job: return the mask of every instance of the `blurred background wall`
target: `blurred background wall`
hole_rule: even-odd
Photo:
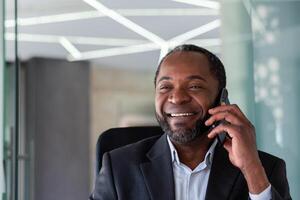
[[[91,69],[90,82],[91,80],[90,91],[91,96],[90,105],[90,113],[91,119],[90,123],[91,127],[90,138],[90,156],[91,166],[95,166],[95,157],[96,159],[95,150],[96,144],[99,134],[112,127],[138,126],[149,125],[157,125],[154,115],[154,110],[155,111],[153,102],[154,96],[153,83],[153,74],[142,71],[132,70],[116,69],[100,68],[96,66],[92,66]],[[93,180],[94,174],[94,170],[91,170],[91,180]]]
[[[31,0],[13,1],[2,1],[2,20],[1,51],[3,59],[1,73],[3,88],[0,98],[3,102],[3,124],[0,138],[4,173],[0,175],[0,192],[3,191],[3,199],[33,200],[38,199],[77,199],[87,198],[92,188],[94,179],[95,147],[98,136],[105,130],[112,127],[148,125],[156,125],[154,110],[154,89],[153,78],[159,60],[170,49],[179,44],[190,43],[205,47],[219,56],[224,63],[227,72],[230,101],[239,105],[256,127],[258,148],[285,159],[292,197],[296,199],[300,199],[299,148],[300,137],[298,133],[299,125],[299,65],[300,55],[298,51],[299,19],[300,2],[296,0],[211,0],[207,1],[179,0],[130,1],[116,0],[68,0],[36,1]]]
[[[57,59],[33,58],[22,64],[25,71],[25,128],[24,133],[26,134],[25,141],[25,151],[32,155],[30,161],[25,163],[27,168],[24,174],[29,173],[30,180],[29,185],[35,186],[31,194],[28,192],[30,188],[25,186],[28,198],[31,196],[36,199],[50,200],[62,197],[65,199],[85,199],[89,191],[89,134],[90,125],[89,102],[90,97],[89,92],[89,76],[90,72],[88,63],[84,61],[73,63]]]

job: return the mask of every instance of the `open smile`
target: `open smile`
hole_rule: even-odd
[[[184,112],[178,113],[180,112],[176,113],[167,113],[165,114],[169,117],[173,117],[171,118],[175,117],[173,118],[178,117],[188,117],[193,116],[197,114],[197,112]]]
[[[200,117],[199,114],[199,112],[195,112],[185,111],[187,112],[181,111],[175,111],[171,113],[165,113],[166,118],[167,117],[166,121],[167,120],[171,128],[175,130],[175,129],[185,127],[189,127],[191,128],[195,126],[195,124],[196,120]]]

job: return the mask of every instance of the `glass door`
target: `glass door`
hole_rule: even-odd
[[[19,95],[20,87],[20,70],[18,58],[18,45],[17,38],[18,32],[16,19],[18,18],[17,13],[17,0],[12,1],[2,1],[1,4],[1,51],[0,91],[0,109],[1,113],[0,120],[0,154],[2,161],[0,167],[0,186],[1,198],[4,200],[12,200],[23,199],[25,198],[24,181],[25,173],[22,172],[26,169],[22,166],[22,161],[26,157],[21,150],[22,146],[20,142],[20,117],[19,113],[20,107],[20,93]]]

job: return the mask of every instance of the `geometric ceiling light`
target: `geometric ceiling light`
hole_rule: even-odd
[[[81,54],[80,58],[75,58],[71,56],[69,56],[66,58],[70,61],[88,60],[93,59],[107,57],[114,56],[131,54],[145,52],[156,50],[160,50],[160,47],[155,44],[151,43],[144,43],[146,44],[127,46],[129,47],[123,47],[113,48],[98,50],[83,52],[81,52]],[[222,41],[218,38],[213,38],[211,39],[205,39],[189,40],[190,43],[199,45],[200,46],[205,47],[220,46]]]
[[[165,40],[164,40],[155,34],[149,31],[137,24],[123,16],[113,10],[108,8],[101,3],[95,0],[82,0],[85,2],[96,9],[100,12],[126,27],[136,33],[146,38],[151,41],[160,46],[162,46],[165,44]]]
[[[70,42],[74,44],[81,45],[103,46],[125,46],[143,44],[148,42],[147,40],[137,39],[112,38],[101,37],[97,37],[75,36],[71,36],[55,35],[37,34],[23,33],[19,33],[18,36],[18,41],[23,42],[45,43],[60,43],[60,39],[63,37],[67,39]],[[14,41],[15,37],[15,33],[5,33],[5,40],[12,41]]]
[[[165,8],[163,9],[159,8],[157,9],[118,9],[115,11],[124,16],[137,16],[141,17],[141,16],[145,17],[156,16],[216,16],[219,14],[217,10],[198,8]],[[98,18],[103,17],[107,17],[98,11],[91,10],[93,11],[86,11],[76,12],[64,13],[52,15],[41,16],[22,18],[21,16],[18,20],[18,26],[28,26],[44,24],[55,23],[65,22],[78,20]],[[10,28],[15,26],[15,20],[11,19],[7,19],[9,20],[5,20],[5,27]]]
[[[215,20],[210,22],[206,24],[194,29],[182,34],[177,36],[173,38],[168,41],[169,42],[171,46],[176,46],[182,43],[195,37],[208,32],[219,27],[220,27],[221,23],[222,22],[218,19]]]
[[[215,20],[210,22],[206,24],[189,31],[186,32],[171,39],[167,41],[167,45],[162,48],[161,50],[161,54],[159,60],[161,60],[167,53],[169,48],[172,48],[185,42],[193,38],[217,28],[221,25],[221,21],[218,19]]]
[[[65,37],[61,37],[59,41],[62,46],[70,53],[70,56],[71,54],[73,58],[80,58],[81,56],[81,54],[79,50],[67,39]]]
[[[157,50],[161,49],[161,46],[151,42],[152,43],[148,43],[139,45],[134,45],[125,47],[121,47],[105,49],[96,50],[84,52],[81,52],[81,56],[78,58],[75,57],[71,55],[70,55],[66,58],[70,61],[89,60],[91,59],[107,57],[114,56],[131,54],[150,51]]]
[[[160,58],[166,54],[169,48],[186,42],[190,42],[204,46],[220,46],[221,42],[219,38],[202,39],[190,40],[196,37],[219,27],[221,23],[219,19],[214,20],[208,23],[179,35],[169,40],[165,40],[134,22],[123,16],[193,16],[209,15],[214,16],[219,16],[219,5],[217,2],[204,0],[197,0],[196,3],[192,0],[173,0],[178,2],[187,3],[199,6],[205,7],[207,8],[196,9],[192,8],[150,9],[118,9],[122,14],[108,8],[96,0],[82,0],[85,2],[97,10],[98,11],[90,11],[67,13],[37,17],[23,18],[18,18],[18,25],[25,26],[29,26],[42,24],[63,22],[75,20],[103,17],[108,17],[119,23],[134,32],[146,38],[148,40],[142,40],[115,38],[91,37],[74,36],[50,35],[23,33],[19,33],[18,36],[19,41],[28,42],[55,43],[62,45],[69,53],[68,60],[84,60],[112,56],[136,53],[155,50],[161,50]],[[81,45],[118,46],[115,48],[102,49],[82,52],[74,46],[74,44]],[[5,40],[13,40],[15,36],[14,33],[5,33]],[[13,20],[6,20],[6,27],[13,27]]]
[[[161,52],[160,59],[167,53],[170,46],[175,46],[199,35],[203,34],[220,26],[220,20],[215,20],[197,28],[175,37],[168,41],[163,40],[163,39],[128,19],[114,11],[106,7],[98,1],[94,0],[82,0],[87,3],[96,9],[100,12],[109,17],[133,31],[152,41],[155,45],[150,43],[145,45],[136,45],[125,47],[115,48],[85,52],[81,52],[81,58],[75,58],[71,56],[68,56],[68,60],[82,60],[96,58],[125,54],[135,53],[154,50],[160,48]]]
[[[121,47],[105,49],[95,50],[91,51],[81,52],[81,57],[79,58],[73,58],[72,56],[68,56],[67,60],[72,61],[87,60],[106,57],[122,55],[152,51],[161,49],[161,47],[153,43],[144,43],[146,44],[134,45],[125,47]],[[217,38],[212,38],[210,39],[204,39],[188,40],[189,43],[196,44],[200,46],[207,47],[220,46],[221,44],[221,39]],[[160,59],[161,59],[163,55],[160,55]],[[169,46],[172,47],[174,46]]]

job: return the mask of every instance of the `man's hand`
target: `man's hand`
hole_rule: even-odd
[[[209,110],[209,114],[212,116],[204,123],[208,126],[211,126],[215,121],[225,120],[229,123],[223,123],[214,128],[208,135],[209,138],[213,138],[224,131],[227,132],[231,139],[226,139],[224,143],[224,148],[228,151],[230,160],[233,165],[239,168],[244,175],[248,185],[249,192],[253,194],[257,194],[261,192],[269,186],[269,182],[266,175],[263,167],[259,158],[256,146],[255,132],[255,128],[242,112],[237,105],[223,105],[216,107]]]

